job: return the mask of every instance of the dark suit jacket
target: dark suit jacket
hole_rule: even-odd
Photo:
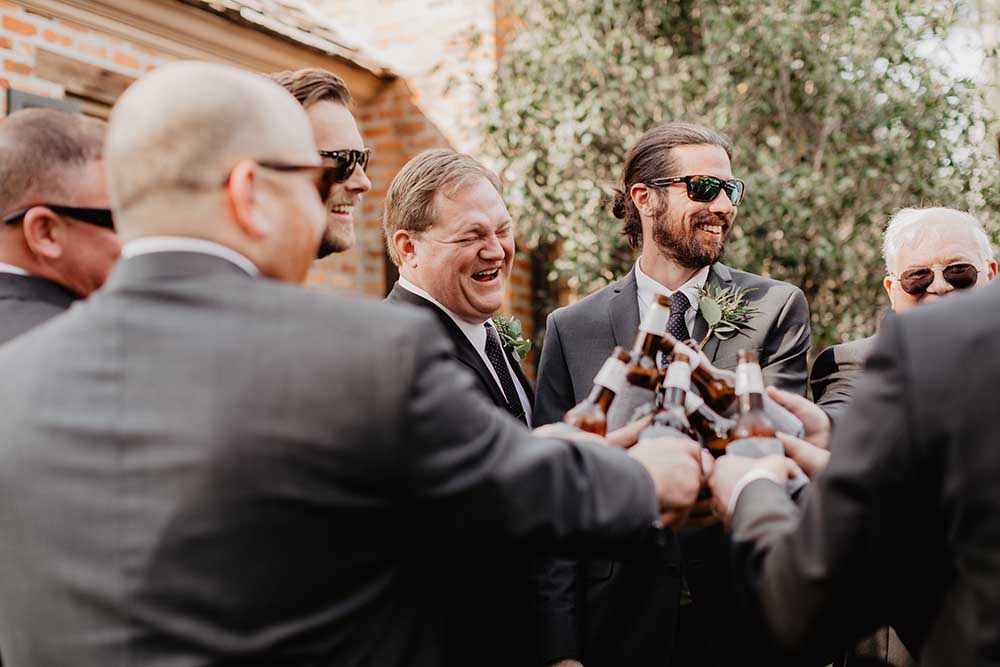
[[[780,648],[799,661],[809,661],[890,622],[909,647],[924,641],[919,663],[925,667],[992,665],[1000,660],[1000,466],[1000,450],[997,446],[996,383],[1000,373],[1000,285],[990,285],[886,319],[856,387],[854,399],[833,435],[829,465],[804,493],[799,508],[789,502],[779,487],[765,480],[752,483],[739,498],[732,520],[735,575]]]
[[[728,562],[728,544],[721,526],[699,530],[687,530],[660,551],[629,562],[591,560],[574,566],[564,561],[551,561],[541,569],[539,620],[541,641],[540,658],[545,661],[571,656],[580,658],[586,667],[641,667],[668,664],[679,602],[681,565],[692,590],[697,618],[708,633],[726,627],[726,641],[710,643],[714,665],[744,664],[747,658],[743,625],[736,615]],[[592,379],[615,345],[631,348],[639,325],[636,282],[633,269],[625,278],[566,308],[549,315],[539,367],[536,402],[536,424],[558,421],[568,409],[584,398],[592,386]],[[808,306],[801,291],[794,286],[715,264],[708,279],[715,284],[753,289],[747,297],[759,311],[749,323],[754,329],[725,342],[712,338],[705,346],[706,353],[719,368],[735,368],[740,347],[758,350],[766,382],[804,395],[806,388],[806,357],[809,346]],[[709,327],[699,313],[692,334],[700,341]]]
[[[873,347],[875,336],[847,342],[826,348],[816,358],[810,372],[809,381],[814,400],[835,422],[843,415],[853,395],[856,382],[862,371],[865,360]]]
[[[68,309],[80,297],[52,281],[41,278],[0,272],[0,343],[5,342],[37,326]]]
[[[640,549],[660,534],[650,525],[658,516],[652,479],[636,461],[606,447],[532,438],[523,426],[481,399],[437,323],[423,313],[252,278],[224,259],[175,251],[120,261],[105,287],[66,315],[0,348],[0,643],[9,666],[137,667],[235,665],[439,666],[442,662],[439,572],[430,566],[446,554],[530,550]]]
[[[442,564],[447,571],[449,584],[445,624],[447,666],[506,667],[531,664],[535,652],[535,628],[531,622],[532,600],[526,562],[508,553],[471,560],[465,558],[449,559]],[[448,314],[431,302],[409,291],[397,283],[386,298],[389,302],[414,306],[433,314],[446,332],[454,347],[453,358],[471,371],[478,391],[501,410],[508,411],[504,396],[482,359],[469,340]],[[517,363],[510,363],[530,402],[533,397],[533,389]]]

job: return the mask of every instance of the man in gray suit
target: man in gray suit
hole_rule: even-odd
[[[74,301],[90,294],[104,282],[120,252],[120,242],[114,232],[106,188],[102,153],[105,125],[102,121],[51,109],[28,109],[15,112],[0,123],[0,280],[0,344],[65,311]]]
[[[489,552],[522,548],[640,552],[663,537],[660,513],[691,506],[701,483],[697,451],[687,445],[641,444],[628,453],[598,444],[536,438],[473,391],[470,375],[450,360],[451,344],[432,316],[371,301],[316,293],[298,287],[313,259],[326,223],[323,201],[332,182],[317,153],[302,107],[275,83],[219,64],[179,63],[161,68],[134,84],[114,107],[106,154],[116,222],[126,242],[122,259],[103,289],[62,317],[0,350],[0,636],[7,667],[234,665],[440,665],[441,620],[435,564],[443,554]]]
[[[625,221],[623,231],[633,247],[641,247],[640,259],[626,277],[569,307],[557,310],[548,317],[536,388],[536,424],[552,423],[588,394],[594,376],[615,345],[631,347],[642,315],[659,293],[671,297],[671,311],[667,329],[678,338],[707,339],[703,351],[718,368],[734,369],[740,347],[758,351],[766,382],[804,395],[806,388],[806,357],[809,346],[808,306],[801,291],[792,285],[730,268],[720,262],[745,186],[733,176],[729,143],[709,128],[683,123],[669,123],[649,130],[628,153],[613,213]],[[540,611],[543,661],[583,662],[584,667],[706,664],[731,665],[746,660],[743,628],[733,616],[735,607],[727,567],[725,538],[720,525],[681,533],[679,558],[673,544],[656,557],[625,563],[587,562],[573,568],[556,561],[543,576],[543,598]],[[745,288],[749,305],[756,310],[743,331],[724,342],[712,334],[699,308],[699,293],[704,286]],[[712,627],[726,627],[730,642],[706,642]],[[692,594],[680,607],[682,572]]]
[[[889,222],[884,235],[883,252],[886,274],[883,284],[894,312],[903,313],[916,306],[965,289],[986,286],[997,274],[997,265],[991,245],[979,221],[967,213],[949,208],[935,207],[922,209],[910,208],[900,210]],[[854,392],[854,387],[874,342],[873,336],[832,346],[824,350],[814,361],[809,380],[814,400],[834,420],[843,414]]]

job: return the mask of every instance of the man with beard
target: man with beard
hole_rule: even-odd
[[[729,142],[711,129],[687,123],[667,123],[649,130],[628,153],[614,203],[614,216],[625,220],[623,231],[632,247],[642,247],[638,262],[624,278],[569,307],[558,309],[549,316],[539,368],[535,408],[536,424],[555,422],[586,396],[598,370],[615,345],[631,348],[641,317],[660,293],[671,298],[671,314],[666,328],[678,338],[707,339],[702,350],[719,369],[735,369],[740,348],[757,350],[766,382],[802,395],[806,390],[806,357],[809,346],[808,306],[801,291],[792,285],[733,269],[720,262],[744,192],[744,183],[733,176]],[[752,664],[748,626],[739,619],[728,564],[728,550],[721,524],[683,530],[656,555],[627,562],[549,560],[542,569],[539,588],[541,657],[547,664],[624,667]],[[713,335],[699,308],[699,295],[705,287],[743,289],[751,313],[740,333],[724,341]],[[708,642],[710,629],[725,628],[725,642]]]
[[[351,94],[341,78],[325,70],[317,68],[307,68],[295,71],[284,71],[271,74],[269,78],[282,86],[298,100],[305,110],[311,125],[319,153],[325,166],[336,166],[335,178],[325,202],[327,207],[327,227],[322,239],[318,255],[321,259],[331,254],[346,252],[354,246],[355,240],[353,209],[359,205],[363,195],[371,189],[372,184],[366,174],[371,149],[365,147],[355,119],[350,110]]]

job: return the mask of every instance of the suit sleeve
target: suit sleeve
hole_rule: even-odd
[[[839,421],[846,409],[854,392],[854,386],[861,369],[854,364],[846,365],[838,364],[836,360],[835,347],[828,347],[815,360],[810,373],[809,381],[815,403],[825,411],[833,422]]]
[[[805,396],[807,389],[807,358],[810,342],[809,309],[804,294],[796,287],[783,306],[767,338],[764,351],[762,367],[765,383]]]
[[[920,549],[921,523],[929,520],[936,481],[930,478],[933,467],[919,462],[934,448],[923,448],[911,431],[913,381],[906,377],[906,353],[894,322],[886,326],[858,384],[858,393],[831,444],[832,457],[827,468],[805,492],[797,510],[780,487],[764,479],[751,483],[740,496],[731,521],[735,579],[745,599],[782,652],[801,661],[822,660],[860,636],[886,622],[891,595],[879,594],[904,575],[900,571]]]
[[[473,377],[450,358],[450,344],[433,323],[427,322],[426,330],[417,329],[409,334],[422,343],[411,352],[415,355],[409,374],[409,398],[398,445],[399,459],[405,465],[408,490],[405,506],[411,514],[415,530],[434,540],[481,548],[524,546],[543,549],[606,553],[636,548],[660,537],[654,526],[658,516],[654,485],[646,470],[626,454],[609,447],[533,437],[521,423],[488,403],[473,387]],[[400,370],[406,374],[406,362],[400,361]]]
[[[575,405],[574,393],[572,381],[564,354],[555,312],[547,317],[546,330],[537,373],[533,423],[537,426],[560,421],[566,412]]]

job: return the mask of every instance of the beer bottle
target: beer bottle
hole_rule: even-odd
[[[739,403],[739,414],[733,427],[731,433],[733,439],[727,447],[727,453],[753,457],[758,457],[776,454],[783,454],[783,445],[776,437],[774,424],[766,414],[764,408],[764,386],[762,373],[755,351],[740,350],[738,365],[736,371],[736,391]]]
[[[668,332],[661,336],[660,348],[664,354],[671,354],[674,350],[678,350],[701,360],[692,368],[691,381],[706,404],[718,413],[725,413],[737,398],[734,385],[725,375],[721,373],[704,358],[693,351],[697,345],[684,343],[679,341]]]
[[[588,396],[565,414],[562,422],[603,437],[607,431],[607,412],[617,393],[619,393],[624,385],[630,353],[623,348],[616,346],[612,354],[605,362],[595,377],[593,387]]]
[[[659,295],[647,311],[641,322],[631,353],[630,363],[626,376],[630,384],[650,390],[655,390],[660,377],[656,356],[660,349],[660,343],[666,332],[666,327],[670,312],[669,305],[669,298],[663,295]]]
[[[736,421],[721,416],[713,410],[698,396],[692,392],[688,392],[686,403],[689,422],[700,437],[702,444],[714,457],[718,458],[726,453],[726,447],[732,440],[731,432]]]
[[[671,356],[659,396],[659,401],[650,424],[640,435],[640,439],[667,436],[685,437],[698,442],[698,436],[689,422],[685,405],[686,396],[690,388],[691,368],[687,355],[676,353]]]

